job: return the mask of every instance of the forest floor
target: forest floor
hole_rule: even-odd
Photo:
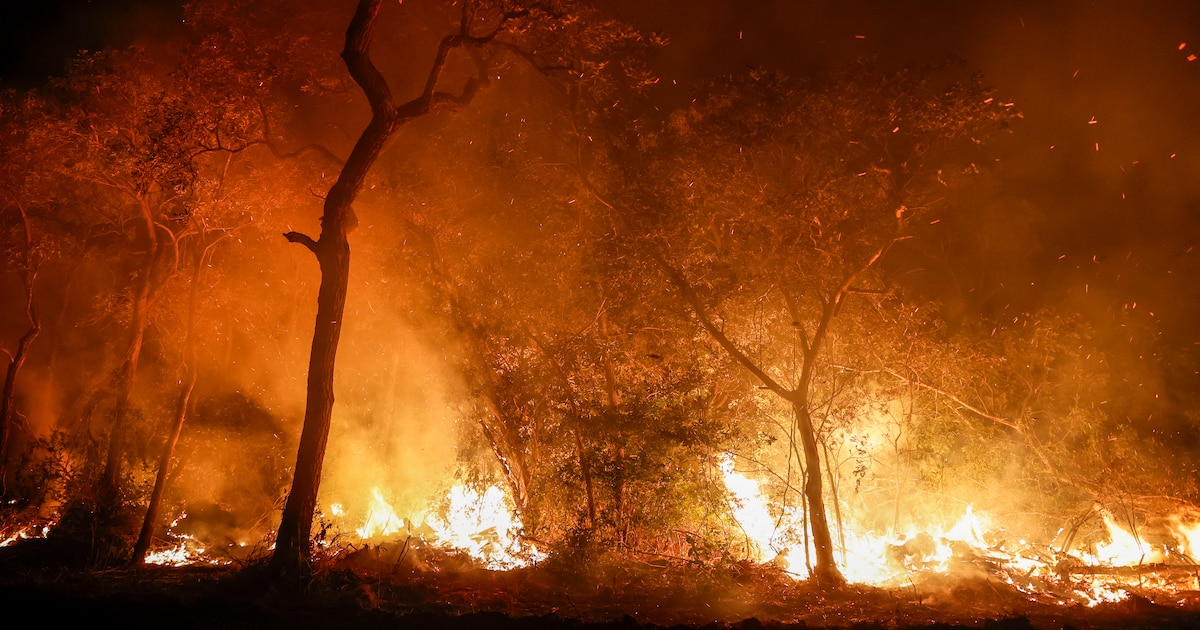
[[[984,575],[927,578],[900,588],[884,589],[853,585],[835,589],[819,589],[771,567],[741,564],[710,568],[640,563],[611,564],[583,572],[558,561],[507,572],[486,571],[458,562],[393,563],[368,548],[321,565],[304,585],[282,588],[267,580],[260,564],[98,570],[39,566],[33,555],[11,563],[0,556],[0,605],[11,617],[19,610],[54,627],[77,623],[96,628],[113,621],[126,627],[227,628],[494,628],[498,629],[705,628],[954,628],[1039,629],[1200,628],[1200,593],[1129,592],[1123,601],[1089,607],[1047,594],[1033,598]]]
[[[267,579],[261,560],[228,558],[228,564],[101,569],[61,561],[62,546],[41,538],[0,549],[0,611],[32,613],[50,626],[77,624],[99,628],[104,624],[190,628],[401,628],[550,630],[579,629],[938,628],[1047,629],[1200,628],[1200,590],[1155,590],[1128,586],[1124,600],[1091,607],[1079,604],[1079,591],[1062,586],[1027,595],[976,565],[961,566],[955,575],[926,575],[896,589],[852,585],[828,590],[794,579],[775,566],[740,563],[709,565],[660,559],[649,562],[607,558],[552,558],[526,569],[485,571],[459,555],[408,546],[343,547],[313,565],[312,576],[300,586],[281,587]],[[1200,573],[1182,581],[1194,588]]]

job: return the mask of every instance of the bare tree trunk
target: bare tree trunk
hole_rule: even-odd
[[[310,245],[318,259],[322,276],[318,296],[318,308],[310,357],[307,387],[307,404],[291,489],[282,515],[271,566],[276,575],[295,577],[308,562],[311,549],[310,535],[330,426],[334,399],[333,384],[336,353],[340,336],[348,283],[350,253],[344,216],[355,191],[339,190],[336,184],[326,200],[325,222],[319,241]]]
[[[118,383],[118,396],[112,419],[105,466],[97,487],[97,502],[102,509],[111,510],[118,506],[120,499],[120,479],[124,457],[123,444],[125,425],[135,384],[140,355],[149,321],[149,309],[154,281],[154,272],[158,251],[158,238],[154,221],[147,200],[141,199],[139,205],[142,222],[147,235],[147,248],[133,288],[133,301],[132,334],[120,372]]]
[[[185,360],[187,380],[180,394],[171,431],[159,461],[155,482],[131,560],[132,564],[142,564],[152,542],[153,535],[165,490],[171,462],[187,416],[192,394],[198,378],[198,370],[196,352],[195,329],[198,291],[202,276],[214,242],[205,247],[197,258],[189,289],[188,317],[186,327],[186,355]]]
[[[171,433],[168,438],[159,461],[155,482],[131,560],[132,564],[143,564],[152,541],[154,530],[165,491],[166,481],[172,458],[186,418],[191,396],[197,380],[196,370],[194,364],[188,367],[189,374],[188,380],[180,394]]]
[[[29,347],[37,337],[41,329],[34,298],[34,285],[37,273],[37,265],[32,252],[32,233],[28,217],[23,207],[18,205],[23,224],[25,240],[25,259],[21,275],[26,295],[26,316],[29,327],[19,340],[16,351],[11,355],[6,374],[0,406],[0,496],[7,495],[7,480],[10,439],[16,427],[15,386],[17,377],[28,355]]]
[[[321,273],[317,313],[309,366],[306,409],[292,485],[283,513],[270,566],[273,574],[281,578],[296,578],[308,564],[311,546],[310,534],[332,414],[334,366],[347,292],[350,256],[347,234],[358,225],[352,205],[363,186],[364,179],[388,140],[400,125],[441,105],[461,105],[471,100],[487,75],[469,79],[459,96],[435,91],[451,50],[468,45],[480,46],[495,38],[507,21],[523,13],[517,11],[503,14],[493,30],[483,35],[471,35],[474,2],[463,2],[458,32],[444,37],[439,44],[421,95],[397,107],[385,78],[372,63],[369,52],[373,28],[382,0],[360,0],[349,25],[342,57],[348,70],[369,101],[373,116],[356,143],[325,200],[319,239],[293,231],[284,235],[289,241],[302,244],[316,255]]]
[[[819,450],[810,413],[805,402],[793,402],[793,408],[798,420],[798,426],[805,458],[806,479],[804,486],[804,494],[809,507],[810,523],[815,551],[814,575],[819,582],[833,584],[845,582],[837,568],[831,533],[828,523],[824,500],[821,468]]]
[[[318,306],[309,364],[306,409],[291,489],[283,511],[270,566],[276,577],[297,578],[308,563],[311,550],[310,533],[315,510],[334,402],[334,368],[348,286],[350,251],[347,235],[358,223],[351,207],[369,170],[398,123],[398,117],[385,81],[369,60],[368,53],[372,27],[378,13],[380,0],[361,0],[348,29],[343,57],[353,77],[365,91],[372,105],[373,115],[325,200],[319,240],[294,232],[284,235],[289,241],[303,244],[316,255],[322,277],[317,298]]]

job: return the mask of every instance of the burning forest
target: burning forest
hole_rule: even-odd
[[[792,3],[433,0],[286,3],[196,0],[141,14],[134,32],[67,55],[62,70],[32,81],[13,72],[0,82],[1,339],[7,366],[0,412],[0,579],[9,605],[45,605],[143,623],[471,627],[505,622],[530,627],[798,624],[808,627],[1176,627],[1200,620],[1200,350],[1198,126],[1190,112],[1200,90],[1191,48],[1200,13],[1168,4],[1101,9],[1074,3],[989,3],[901,19],[892,7]]]

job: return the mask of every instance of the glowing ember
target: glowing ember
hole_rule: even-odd
[[[52,526],[46,525],[39,528],[31,526],[20,529],[4,538],[0,540],[0,548],[9,546],[20,540],[34,538],[45,538]]]
[[[207,547],[202,543],[189,535],[177,535],[178,542],[174,546],[148,553],[145,559],[146,564],[165,566],[222,565],[230,564],[231,560],[218,558],[209,555]]]

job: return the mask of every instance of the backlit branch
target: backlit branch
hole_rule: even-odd
[[[650,257],[667,276],[670,281],[680,292],[703,327],[737,362],[749,371],[769,389],[786,400],[792,400],[794,392],[780,384],[769,375],[738,347],[711,319],[695,291],[682,275],[661,256],[656,252],[651,252]]]
[[[303,245],[315,254],[317,251],[317,242],[308,235],[294,231],[284,233],[285,239],[293,243],[297,243]]]

